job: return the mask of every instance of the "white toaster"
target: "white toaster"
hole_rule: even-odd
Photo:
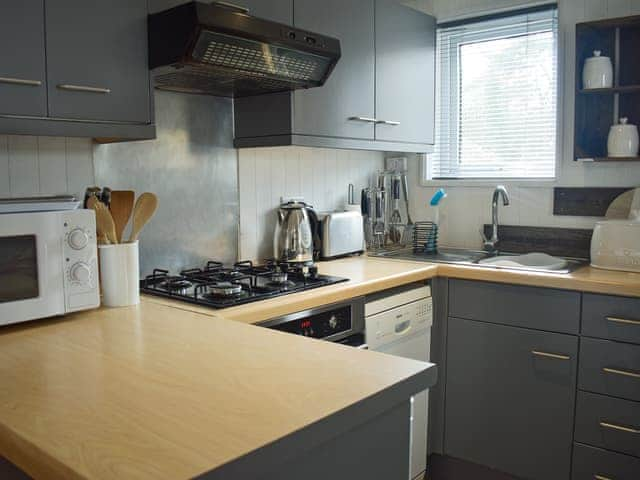
[[[364,251],[364,240],[363,219],[362,214],[358,211],[348,211],[344,212],[331,212],[318,214],[320,225],[320,237],[321,241],[320,256],[323,259],[329,259],[355,253],[360,253]]]
[[[596,268],[636,272],[640,272],[640,220],[608,220],[597,222],[595,227],[591,244],[591,265]]]

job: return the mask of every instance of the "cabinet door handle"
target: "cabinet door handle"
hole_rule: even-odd
[[[9,77],[0,77],[0,83],[17,85],[32,86],[41,86],[43,81],[17,78]]]
[[[640,373],[639,373],[607,367],[603,367],[603,372],[607,373],[612,374],[623,376],[640,379]]]
[[[393,126],[399,126],[400,124],[400,122],[398,121],[380,120],[375,123],[381,124]]]
[[[215,0],[217,1],[211,2],[215,5],[219,5],[219,6],[245,14],[249,14],[250,10],[248,8],[237,5],[229,2],[219,0]]]
[[[62,90],[82,92],[96,93],[103,94],[107,94],[111,93],[111,89],[108,88],[94,87],[78,85],[68,84],[60,84],[56,87]]]
[[[599,425],[604,428],[635,434],[640,434],[640,430],[631,427],[623,426],[606,422],[600,422]]]
[[[606,316],[606,320],[610,322],[623,324],[640,326],[640,320],[635,320],[627,319],[616,317]]]
[[[530,352],[535,356],[536,356],[555,359],[562,360],[570,360],[571,358],[570,356],[545,352],[541,351],[533,350]]]
[[[355,121],[370,123],[378,123],[378,120],[374,118],[369,117],[357,116],[353,116],[348,118],[348,120]]]
[[[612,478],[605,476],[597,474],[594,475],[594,480],[613,480]]]

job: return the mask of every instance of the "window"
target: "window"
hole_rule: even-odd
[[[471,179],[494,178],[547,179],[555,178],[556,156],[557,95],[557,8],[548,6],[488,19],[480,19],[441,25],[438,30],[438,59],[436,115],[436,147],[428,164],[427,179]]]

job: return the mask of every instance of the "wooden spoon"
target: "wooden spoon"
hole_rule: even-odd
[[[135,191],[128,190],[124,191],[111,191],[111,202],[109,208],[115,224],[116,236],[119,243],[122,242],[123,233],[126,226],[130,219],[134,204],[135,198]]]
[[[155,194],[146,192],[140,195],[137,200],[134,208],[133,217],[133,223],[131,233],[129,240],[131,242],[137,241],[141,231],[156,211],[158,204],[158,199]]]
[[[114,244],[118,244],[116,233],[114,220],[106,206],[102,202],[98,201],[93,204],[93,208],[96,214],[96,222],[98,234],[100,236],[106,236],[108,243]]]
[[[106,245],[110,243],[105,233],[102,229],[102,225],[99,225],[97,221],[98,214],[96,211],[96,229],[97,243],[100,245]],[[87,198],[86,205],[86,209],[96,210],[96,205],[101,202],[96,195],[92,195]]]

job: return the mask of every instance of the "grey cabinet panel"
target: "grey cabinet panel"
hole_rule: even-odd
[[[523,478],[544,480],[569,478],[572,449],[578,342],[577,337],[455,318],[448,320],[445,427],[445,454],[490,467]],[[535,355],[533,351],[569,356],[569,360]]]
[[[46,93],[44,18],[44,5],[43,0],[21,0],[0,2],[0,56],[2,60],[0,67],[0,101],[0,114],[11,115],[46,116],[47,112]]]
[[[640,476],[640,459],[622,454],[607,451],[602,449],[580,444],[575,444],[574,450],[572,476],[572,480],[593,480],[599,478],[606,478],[618,480],[637,480]]]
[[[579,378],[579,389],[640,401],[640,346],[603,340],[587,338],[582,337],[581,342],[580,355]]]
[[[243,7],[248,8],[250,15],[285,24],[290,25],[293,23],[293,0],[234,0],[230,3]]]
[[[583,294],[582,333],[584,335],[640,344],[640,299],[590,294]]]
[[[421,14],[392,0],[376,0],[376,28],[375,35],[376,57],[376,117],[380,120],[392,121],[400,124],[376,124],[375,135],[377,140],[424,143],[434,144],[435,108],[435,47],[436,23],[435,18],[428,15]]]
[[[576,414],[575,441],[602,448],[640,457],[640,428],[640,403],[622,399],[614,398],[586,392],[579,392],[578,397]]]
[[[579,330],[580,312],[580,293],[542,288],[461,280],[450,280],[449,311],[451,316],[556,332],[577,334]]]
[[[107,1],[67,0],[46,0],[46,31],[49,116],[59,118],[140,123],[148,123],[150,119],[149,75],[147,57],[147,0],[115,0]],[[87,91],[86,87],[93,89],[109,89],[109,94],[103,90]]]
[[[375,90],[374,83],[375,73],[374,42],[374,0],[327,0],[320,2],[316,0],[295,0],[294,24],[297,27],[339,38],[341,42],[342,56],[335,69],[323,87],[294,92],[294,116],[293,133],[303,135],[342,137],[374,140],[374,124],[369,122],[349,120],[353,116],[374,118]]]

